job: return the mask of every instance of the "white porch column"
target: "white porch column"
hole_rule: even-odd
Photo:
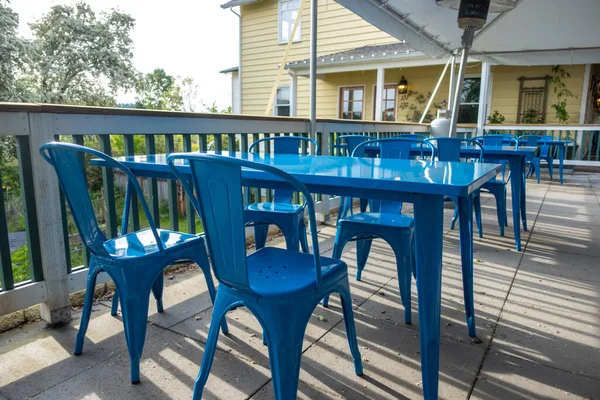
[[[382,121],[382,112],[383,112],[382,108],[384,85],[384,81],[385,71],[383,67],[379,67],[377,70],[376,91],[375,102],[375,112],[374,121]]]
[[[585,124],[585,119],[587,108],[589,101],[588,97],[589,93],[589,89],[591,73],[591,64],[586,64],[585,66],[584,73],[580,107],[580,114],[578,124]],[[583,142],[583,136],[586,131],[577,131],[576,144],[577,148],[576,153],[576,158],[580,159],[582,150]]]
[[[297,77],[296,73],[290,70],[289,75],[290,73],[290,116],[295,117],[297,116]]]
[[[490,79],[491,67],[490,63],[484,61],[482,65],[480,87],[479,104],[477,124],[477,135],[483,135],[483,130],[489,111],[488,98],[489,100]]]

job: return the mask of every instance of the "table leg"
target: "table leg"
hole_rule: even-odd
[[[564,161],[566,150],[566,145],[563,144],[558,146],[559,165],[560,183],[562,186],[563,182],[563,171]]]
[[[459,227],[461,256],[464,302],[469,335],[471,337],[476,337],[475,315],[474,308],[473,285],[473,225],[472,221],[473,217],[473,195],[466,197],[458,197],[459,221]]]
[[[443,234],[443,196],[435,195],[415,195],[414,205],[417,283],[420,336],[421,364],[424,397],[426,400],[437,399],[438,393],[439,359],[440,341],[441,286],[441,277]]]
[[[527,213],[526,200],[526,184],[527,179],[523,178],[522,183],[522,185],[520,193],[520,206],[523,229],[525,231],[529,230],[528,229],[527,224],[527,216],[526,211]],[[522,166],[522,170],[525,171],[526,165],[525,161],[523,160]]]
[[[513,223],[515,242],[517,251],[521,251],[520,229],[521,209],[521,194],[524,187],[524,157],[518,157],[510,160],[511,178],[512,203]]]

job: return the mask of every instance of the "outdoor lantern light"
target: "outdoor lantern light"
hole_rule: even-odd
[[[600,75],[597,75],[594,80],[595,80],[593,87],[592,94],[593,92],[593,103],[596,110],[596,111],[600,113]]]
[[[408,83],[405,77],[406,76],[402,76],[398,84],[398,93],[401,94],[406,94],[408,91]]]

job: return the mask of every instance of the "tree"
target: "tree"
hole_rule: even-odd
[[[18,14],[8,7],[8,3],[0,0],[0,101],[25,101],[29,98],[22,98],[23,91],[18,82],[18,74],[21,66],[28,61],[29,47],[29,43],[17,36],[17,30],[19,22]]]
[[[196,111],[198,100],[199,85],[190,77],[182,78],[180,86],[181,88],[181,93],[183,101],[183,110],[185,111],[192,112]]]
[[[163,69],[157,68],[151,73],[147,74],[138,80],[136,87],[137,96],[136,97],[136,108],[164,110],[182,110],[184,105],[181,93],[181,88],[177,85],[174,77],[166,73]]]
[[[569,114],[566,108],[568,99],[576,97],[567,87],[566,83],[563,82],[563,79],[570,78],[571,76],[561,65],[554,65],[550,70],[555,74],[549,80],[550,83],[554,84],[553,90],[557,97],[557,102],[550,107],[556,111],[556,117],[560,123],[566,123],[569,119]]]
[[[30,81],[40,102],[105,106],[114,106],[117,89],[131,89],[135,83],[136,73],[132,63],[132,53],[133,43],[129,35],[136,22],[131,16],[113,10],[109,13],[96,14],[89,5],[79,1],[74,7],[63,5],[56,5],[37,22],[30,24],[34,37],[32,44],[31,77]]]

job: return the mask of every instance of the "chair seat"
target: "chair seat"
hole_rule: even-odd
[[[314,267],[314,255],[272,247],[265,247],[247,256],[248,276],[250,288],[259,296],[271,297],[288,296],[314,290],[316,283],[316,273]],[[321,288],[346,276],[347,272],[347,266],[343,261],[324,257],[320,257],[321,261],[322,281]]]
[[[296,204],[275,202],[267,202],[263,203],[255,203],[247,205],[245,208],[246,211],[256,211],[263,212],[263,211],[279,213],[296,213],[304,209],[304,206]]]
[[[405,215],[389,213],[383,213],[366,212],[362,213],[356,214],[347,217],[340,220],[340,223],[348,222],[368,224],[398,228],[412,228],[414,225],[414,218]]]
[[[130,233],[104,242],[104,247],[111,256],[120,258],[145,256],[158,252],[156,240],[150,228]],[[157,229],[158,234],[165,250],[176,246],[180,246],[195,241],[204,245],[204,239],[196,235],[161,229]]]

